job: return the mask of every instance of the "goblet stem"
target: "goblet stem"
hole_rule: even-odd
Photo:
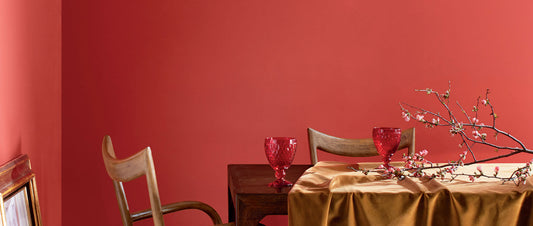
[[[391,167],[390,164],[391,159],[392,155],[387,155],[389,156],[383,157],[384,166],[383,164],[384,168],[389,169]]]
[[[286,174],[285,169],[283,168],[279,168],[279,169],[275,171],[275,176],[278,180],[282,179],[280,180],[284,180],[284,178]]]
[[[293,183],[284,179],[285,175],[286,175],[285,168],[280,168],[276,170],[275,171],[275,175],[277,179],[274,182],[270,183],[269,184],[270,187],[274,187],[278,188],[282,187],[291,186],[293,185]]]

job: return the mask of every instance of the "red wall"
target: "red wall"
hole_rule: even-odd
[[[37,185],[43,223],[45,225],[61,225],[61,96],[61,6],[59,0],[43,1],[15,0],[0,1],[0,163],[4,163],[21,154],[28,154],[37,179]]]
[[[128,156],[149,145],[153,150],[162,201],[199,200],[211,204],[227,220],[226,165],[232,163],[266,163],[262,140],[267,136],[294,136],[300,141],[295,163],[310,163],[305,128],[311,127],[340,136],[357,138],[368,137],[373,126],[395,126],[407,128],[416,124],[403,122],[397,102],[404,101],[429,107],[436,106],[434,99],[412,91],[416,88],[446,89],[448,81],[452,81],[455,96],[468,108],[489,87],[492,91],[501,126],[532,146],[530,112],[533,108],[529,90],[533,85],[533,3],[529,1],[289,1],[129,1],[81,0],[63,2],[63,123],[62,150],[63,206],[63,214],[63,225],[120,225],[120,219],[111,181],[106,174],[101,156],[101,140],[105,134],[111,135],[119,158]],[[456,158],[459,152],[457,139],[446,134],[446,129],[426,129],[417,124],[417,148],[430,150],[430,158],[435,161],[445,161]],[[126,187],[134,210],[148,206],[145,184],[135,183]],[[187,212],[168,216],[168,225],[191,224],[198,218],[202,224],[209,221],[201,214]],[[532,156],[519,156],[511,161],[528,161]],[[281,224],[282,220],[270,218],[266,223]]]

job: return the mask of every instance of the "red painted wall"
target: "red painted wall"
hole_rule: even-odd
[[[45,225],[61,225],[61,93],[61,6],[59,0],[41,1],[15,0],[0,1],[0,163],[4,163],[21,154],[28,154],[37,179],[37,185],[43,223]]]
[[[500,116],[499,125],[521,138],[528,145],[532,145],[530,112],[533,108],[529,90],[533,84],[533,3],[529,1],[286,1],[123,1],[81,0],[63,2],[63,163],[63,207],[63,215],[63,225],[120,225],[120,219],[111,181],[106,174],[101,156],[101,140],[106,133],[112,136],[119,157],[126,157],[149,145],[153,150],[162,201],[199,200],[211,204],[227,220],[226,165],[232,163],[266,163],[262,140],[267,136],[294,136],[300,141],[295,163],[309,163],[306,128],[311,127],[339,136],[356,138],[369,137],[373,126],[395,126],[407,128],[416,124],[403,122],[397,102],[403,101],[429,107],[436,106],[434,99],[412,91],[416,88],[446,89],[448,81],[452,81],[455,96],[468,108],[488,88],[492,89],[494,103]],[[430,149],[430,158],[436,162],[456,158],[459,152],[457,139],[446,134],[446,129],[426,129],[417,125],[417,149]],[[145,184],[140,182],[126,187],[133,210],[148,206]],[[207,218],[194,211],[167,216],[168,225],[190,224],[199,218],[200,223],[208,223]],[[269,218],[265,223],[282,224],[283,219]],[[532,156],[518,156],[511,161],[528,161]]]

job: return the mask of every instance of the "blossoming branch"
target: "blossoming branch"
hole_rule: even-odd
[[[474,181],[474,178],[484,177],[501,179],[503,181],[512,181],[517,184],[521,183],[525,183],[525,179],[531,174],[531,161],[526,163],[524,167],[518,168],[510,177],[502,178],[498,176],[499,167],[495,167],[492,174],[485,173],[481,168],[470,174],[460,173],[456,173],[457,168],[461,166],[481,163],[504,158],[515,155],[519,153],[526,153],[533,154],[533,150],[528,149],[521,141],[507,132],[496,127],[496,121],[498,117],[489,98],[490,91],[487,90],[484,97],[478,97],[477,103],[473,106],[470,115],[456,100],[455,104],[464,117],[460,120],[455,114],[450,105],[451,87],[442,94],[429,88],[415,91],[424,93],[428,95],[433,95],[439,102],[445,110],[444,115],[405,103],[400,103],[403,118],[408,122],[412,119],[423,124],[428,128],[439,127],[448,127],[451,135],[459,135],[461,139],[460,147],[465,147],[467,150],[460,154],[458,159],[441,165],[434,164],[426,160],[427,151],[424,150],[412,156],[404,156],[404,160],[406,164],[404,169],[393,169],[394,172],[388,173],[392,176],[404,176],[404,172],[411,172],[407,175],[416,177],[425,176],[444,178],[447,174],[453,179],[458,176],[468,176],[470,180]],[[493,157],[478,159],[472,147],[474,144],[478,144],[488,146],[494,148],[498,153],[507,152]],[[486,139],[491,132],[496,139],[500,135],[508,138],[518,146],[499,145]],[[490,122],[488,125],[480,121],[479,116],[479,110],[483,107],[489,108]],[[438,172],[431,175],[425,174],[424,169],[434,169],[439,168]],[[470,154],[471,160],[467,161],[467,154]]]

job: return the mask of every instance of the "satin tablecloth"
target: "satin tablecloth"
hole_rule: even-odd
[[[289,213],[289,225],[293,226],[312,225],[469,225],[533,225],[533,180],[529,177],[525,184],[517,186],[512,182],[503,183],[496,179],[486,179],[478,178],[472,183],[466,178],[458,179],[448,182],[437,179],[423,181],[417,178],[409,178],[399,181],[395,179],[384,179],[376,173],[371,173],[367,175],[348,169],[348,167],[373,169],[379,163],[370,163],[350,164],[335,162],[319,162],[314,166],[308,169],[299,179],[289,193],[288,201]],[[485,174],[493,174],[496,165],[500,167],[499,175],[509,175],[516,169],[525,164],[481,164],[464,167],[464,172],[475,172],[477,166],[481,166]]]

